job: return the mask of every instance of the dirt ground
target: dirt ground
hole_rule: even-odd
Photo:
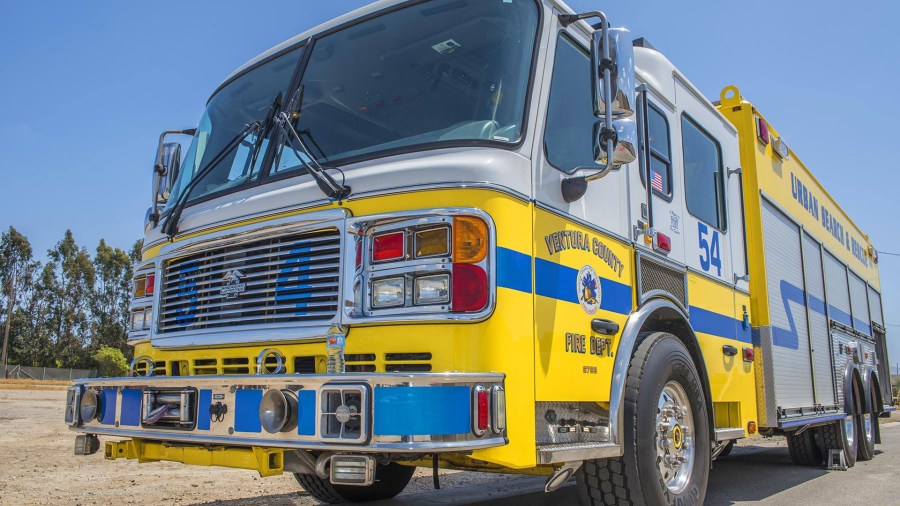
[[[130,460],[104,461],[102,450],[93,456],[73,456],[74,434],[68,430],[62,419],[65,399],[65,384],[0,381],[0,504],[30,505],[35,504],[68,504],[82,506],[97,504],[136,504],[252,506],[259,505],[287,506],[319,504],[299,487],[290,474],[265,479],[250,471],[190,466],[166,462],[142,464]],[[488,484],[502,485],[506,481],[518,480],[519,476],[447,471],[441,471],[441,489],[464,488]],[[420,468],[402,495],[417,494],[433,490],[430,469]],[[784,446],[783,438],[773,438],[768,445]],[[742,442],[741,446],[752,445],[759,440],[753,439]]]
[[[74,435],[63,422],[63,409],[65,402],[65,384],[50,385],[22,382],[0,381],[0,504],[23,505],[64,504],[68,505],[151,504],[180,505],[213,504],[229,506],[271,505],[278,506],[311,505],[319,503],[305,493],[290,474],[262,479],[256,472],[221,468],[188,466],[165,462],[141,464],[131,460],[104,461],[102,450],[93,456],[73,456]],[[518,478],[510,475],[441,471],[441,489],[473,486]],[[403,494],[421,493],[433,489],[430,469],[420,468]]]

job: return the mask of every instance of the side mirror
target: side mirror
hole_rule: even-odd
[[[163,145],[162,163],[164,174],[156,174],[160,181],[156,195],[157,200],[162,206],[168,199],[171,191],[180,173],[181,155],[181,145],[178,143],[167,143]]]
[[[172,134],[180,134],[193,136],[197,129],[186,129],[184,130],[167,130],[160,134],[154,165],[154,173],[152,187],[151,209],[147,219],[148,225],[155,226],[159,219],[159,205],[167,201],[172,187],[180,173],[181,147],[179,143],[165,143],[165,136]]]
[[[635,120],[631,118],[613,120],[613,126],[615,131],[613,160],[609,160],[606,150],[608,145],[603,131],[604,127],[604,120],[595,122],[594,129],[594,157],[597,163],[603,165],[611,164],[614,169],[622,165],[634,162],[637,158],[638,130]]]
[[[635,72],[633,42],[630,31],[624,28],[610,28],[605,39],[602,30],[593,31],[591,45],[591,63],[596,72],[592,72],[592,85],[595,109],[594,114],[598,117],[606,117],[607,110],[611,110],[611,114],[614,118],[629,117],[633,115],[635,110]],[[603,78],[604,70],[608,65],[611,72],[609,100],[607,100]],[[604,64],[604,45],[608,45],[609,53],[609,61]]]

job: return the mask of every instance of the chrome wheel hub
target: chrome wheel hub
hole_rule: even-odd
[[[867,413],[862,416],[863,420],[863,424],[864,428],[866,441],[873,441],[873,430],[872,415],[869,413]]]
[[[675,381],[670,381],[664,386],[658,401],[656,424],[657,463],[661,476],[667,487],[671,492],[677,494],[682,492],[689,482],[693,467],[694,447],[694,421],[689,399],[683,387]]]
[[[855,436],[855,424],[853,416],[847,416],[844,421],[845,429],[845,436],[847,444],[851,449],[854,446]]]

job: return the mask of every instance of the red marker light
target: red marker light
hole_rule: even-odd
[[[400,259],[404,257],[405,251],[405,233],[401,231],[379,235],[373,238],[373,257],[374,261],[383,261]]]
[[[758,138],[763,144],[768,145],[770,141],[768,126],[765,120],[760,117],[756,117],[758,132]]]
[[[155,288],[155,273],[153,274],[148,274],[146,277],[145,292],[145,296],[150,296],[154,294]]]
[[[655,246],[656,249],[664,251],[667,253],[671,252],[671,241],[670,237],[664,234],[657,232],[655,236],[656,243]]]
[[[468,264],[454,264],[452,274],[452,312],[474,312],[482,310],[487,305],[488,295],[488,284],[486,272],[479,266]]]
[[[479,385],[476,388],[476,428],[479,432],[483,432],[488,429],[489,417],[489,406],[488,391]]]
[[[752,348],[747,347],[743,347],[742,352],[743,350],[743,360],[746,362],[753,362],[755,357],[754,349]]]

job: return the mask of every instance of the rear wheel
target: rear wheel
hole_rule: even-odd
[[[814,437],[814,430],[806,430],[798,434],[795,432],[789,432],[785,434],[791,458],[795,464],[805,466],[819,466],[823,464],[824,459]]]
[[[364,486],[332,485],[329,480],[320,478],[316,475],[294,473],[295,479],[311,496],[322,502],[333,504],[350,502],[357,503],[389,499],[399,494],[409,483],[416,468],[395,463],[386,464],[378,464],[376,470],[375,481],[372,485]]]
[[[708,417],[703,386],[696,368],[685,346],[675,336],[665,333],[647,333],[635,352],[630,363],[623,402],[625,422],[622,428],[624,453],[622,458],[586,461],[576,474],[582,503],[587,505],[670,504],[702,504],[705,496],[711,455]]]
[[[875,455],[875,435],[877,430],[878,418],[876,413],[870,412],[859,416],[857,425],[858,429],[858,447],[857,460],[862,461],[868,461],[873,459]]]

